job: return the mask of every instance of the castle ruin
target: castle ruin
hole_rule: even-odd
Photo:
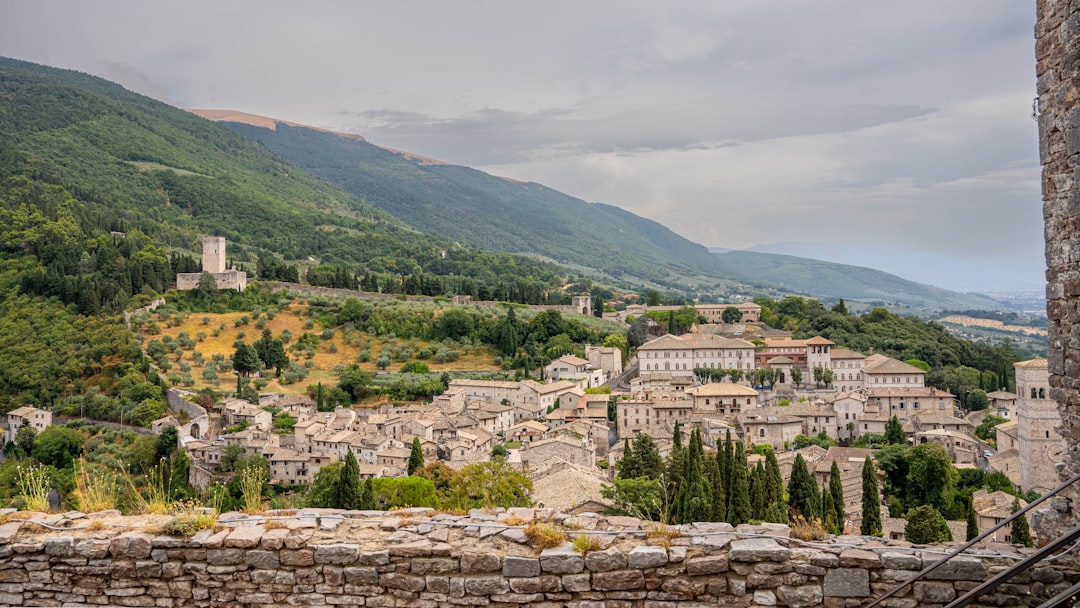
[[[218,289],[234,289],[242,292],[247,286],[247,277],[245,272],[226,268],[226,241],[224,237],[216,236],[203,237],[202,272],[210,273],[214,277]],[[197,288],[202,273],[177,273],[177,290],[191,290]]]

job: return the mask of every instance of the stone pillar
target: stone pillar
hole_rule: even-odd
[[[1050,376],[1050,397],[1057,402],[1062,419],[1062,434],[1068,449],[1060,475],[1071,476],[1080,470],[1080,229],[1080,188],[1076,180],[1080,164],[1080,25],[1080,7],[1065,0],[1037,0],[1036,48],[1040,151],[1043,173],[1042,186],[1044,207],[1047,271],[1047,311],[1049,319],[1048,352],[1048,368]]]

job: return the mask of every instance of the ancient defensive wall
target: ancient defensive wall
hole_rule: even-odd
[[[29,520],[10,519],[0,526],[0,605],[41,606],[337,606],[407,607],[470,606],[541,608],[672,608],[718,606],[854,607],[910,576],[948,550],[949,546],[913,546],[906,542],[841,536],[822,543],[791,540],[787,526],[700,524],[661,529],[634,518],[559,514],[544,509],[476,510],[462,517],[418,508],[387,513],[310,509],[253,515],[223,514],[215,527],[188,537],[164,536],[160,527],[166,516],[120,517],[117,513],[47,515],[34,513]],[[885,605],[897,608],[943,605],[1013,563],[1030,550],[995,543],[955,559]],[[1049,597],[1080,577],[1070,557],[1042,565],[980,600],[978,606],[1018,606]],[[593,550],[580,553],[569,543],[539,551],[529,544],[527,526],[538,522],[560,528],[572,539],[583,536],[597,541]]]

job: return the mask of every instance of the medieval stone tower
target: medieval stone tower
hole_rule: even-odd
[[[203,249],[202,264],[203,271],[213,273],[224,273],[226,270],[226,241],[224,237],[216,236],[203,237],[202,245]]]
[[[572,296],[572,302],[573,312],[585,315],[592,315],[592,307],[591,296],[587,295],[580,295],[578,296]]]
[[[1061,418],[1055,401],[1049,398],[1049,375],[1046,359],[1039,358],[1015,363],[1017,397],[1018,447],[1021,464],[1021,486],[1024,491],[1033,489],[1044,492],[1058,485],[1058,476],[1055,466],[1064,457],[1064,443],[1057,430],[1061,423]]]

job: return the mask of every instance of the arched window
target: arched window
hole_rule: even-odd
[[[1032,387],[1030,393],[1031,391],[1031,398],[1035,398],[1037,397],[1037,393],[1035,388],[1033,387]]]
[[[764,437],[765,435],[765,430],[764,428],[760,428],[759,431],[759,437]]]
[[[1039,388],[1039,398],[1041,399],[1045,399],[1045,389],[1043,388]]]

